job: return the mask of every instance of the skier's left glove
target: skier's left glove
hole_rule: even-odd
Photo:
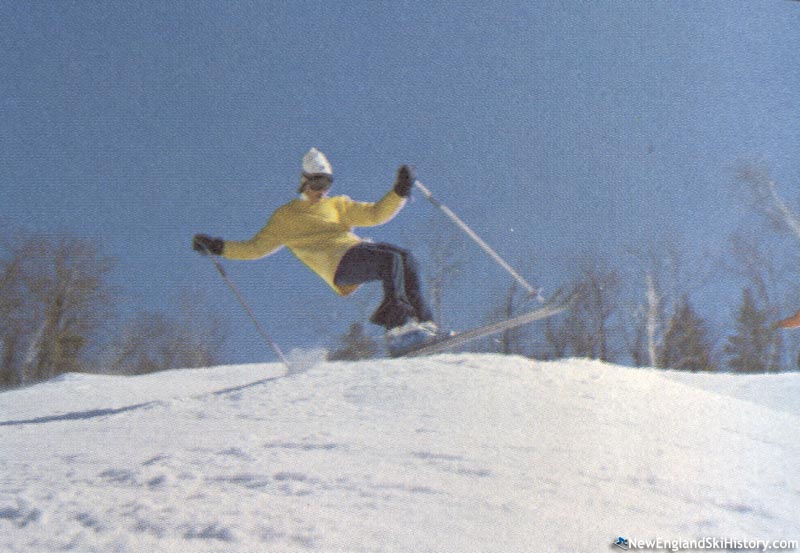
[[[216,255],[221,255],[224,248],[224,240],[220,238],[213,238],[207,235],[202,234],[198,234],[193,237],[193,242],[192,246],[194,250],[204,255],[210,253]]]
[[[414,169],[412,166],[407,165],[403,165],[399,168],[394,186],[394,192],[400,196],[405,198],[409,196],[413,184],[416,179]]]

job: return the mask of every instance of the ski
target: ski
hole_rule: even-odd
[[[567,301],[544,306],[512,318],[492,323],[471,329],[416,348],[401,354],[395,357],[414,357],[434,354],[464,345],[475,340],[486,337],[527,324],[535,321],[544,319],[558,314],[568,309],[571,302]]]

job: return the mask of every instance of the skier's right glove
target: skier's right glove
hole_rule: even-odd
[[[224,240],[220,238],[213,238],[204,234],[198,234],[193,237],[193,244],[192,246],[194,250],[204,255],[210,253],[216,255],[221,255],[224,248]]]
[[[415,180],[415,175],[413,167],[407,165],[403,165],[399,168],[394,188],[394,192],[398,195],[405,198],[409,196],[411,191],[411,188]]]

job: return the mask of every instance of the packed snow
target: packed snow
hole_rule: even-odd
[[[40,385],[0,393],[0,550],[16,552],[85,551],[420,551],[467,552],[608,551],[615,538],[676,540],[709,537],[771,540],[800,539],[800,373],[750,376],[690,374],[622,367],[585,360],[546,362],[497,355],[453,354],[418,359],[315,363],[314,355],[290,375],[280,364],[212,367],[132,377],[69,374]]]

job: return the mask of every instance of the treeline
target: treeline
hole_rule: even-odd
[[[567,287],[555,293],[555,299],[572,297],[571,308],[565,313],[528,328],[519,328],[473,344],[469,351],[515,354],[543,360],[551,360],[574,357],[587,358],[636,366],[695,371],[774,372],[800,369],[797,340],[787,341],[785,332],[773,328],[780,309],[770,305],[750,286],[743,287],[730,320],[723,320],[715,324],[698,311],[688,292],[682,292],[673,298],[665,293],[660,280],[650,272],[640,281],[640,302],[635,302],[635,282],[627,281],[620,270],[594,267],[584,269]],[[361,324],[355,322],[341,338],[341,346],[329,355],[330,360],[355,360],[378,356],[381,349],[378,341],[369,336]],[[493,310],[487,319],[496,320],[516,315],[539,305],[522,294],[513,284],[501,306]]]
[[[633,365],[695,371],[774,372],[800,369],[800,341],[796,332],[775,329],[774,322],[800,309],[800,267],[797,254],[800,244],[800,215],[779,193],[777,185],[765,168],[746,163],[739,168],[730,191],[740,193],[743,207],[742,230],[732,235],[724,252],[693,252],[672,243],[646,248],[640,244],[615,260],[584,260],[582,269],[559,294],[576,297],[572,309],[564,316],[547,320],[542,333],[518,332],[504,336],[500,342],[481,344],[482,349],[521,354],[543,359],[582,357]],[[506,316],[526,307],[513,286],[505,299]]]
[[[183,298],[177,315],[159,312],[141,312],[123,320],[115,309],[121,299],[120,292],[111,284],[115,261],[102,253],[94,241],[75,237],[57,237],[31,234],[15,237],[0,245],[0,388],[17,386],[48,379],[66,372],[99,372],[119,374],[140,374],[171,368],[209,366],[218,362],[225,336],[225,324],[213,313],[199,307],[196,298]]]
[[[785,332],[773,328],[780,310],[757,292],[754,285],[745,285],[735,299],[729,317],[715,321],[703,315],[689,291],[681,291],[674,296],[665,293],[661,281],[648,271],[639,282],[627,280],[620,269],[591,267],[582,271],[560,295],[574,297],[572,307],[564,315],[550,319],[537,329],[511,333],[498,340],[481,344],[477,350],[519,354],[546,360],[573,357],[588,358],[636,366],[695,371],[774,372],[798,369],[797,343],[785,340]],[[514,312],[532,308],[530,303],[521,299],[514,303]],[[702,298],[703,288],[696,292],[697,297]]]

